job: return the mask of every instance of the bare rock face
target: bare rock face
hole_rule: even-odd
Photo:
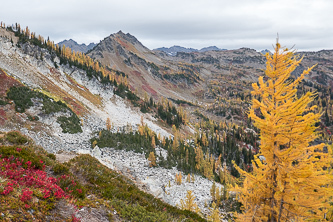
[[[97,158],[101,158],[102,152],[98,146],[96,145],[92,151],[92,156],[96,157]]]
[[[61,153],[57,153],[56,156],[56,160],[60,162],[61,163],[67,162],[72,159],[76,157],[77,155],[77,154],[69,152],[65,152]]]
[[[109,222],[108,215],[111,212],[106,207],[102,206],[101,206],[94,208],[88,207],[84,207],[80,209],[75,208],[74,205],[72,205],[68,203],[64,200],[60,200],[55,206],[55,208],[51,211],[51,215],[47,218],[51,221],[65,221],[65,219],[71,218],[74,216],[78,219],[83,222]],[[86,197],[90,199],[94,197],[88,196],[89,197]]]
[[[108,209],[107,209],[104,207],[95,208],[83,207],[83,208],[79,210],[76,214],[76,217],[82,221],[83,222],[105,222],[109,221],[108,218]]]

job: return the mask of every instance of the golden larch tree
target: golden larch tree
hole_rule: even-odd
[[[181,185],[182,183],[182,175],[180,171],[179,173],[175,175],[175,181],[177,185]]]
[[[191,190],[188,190],[186,195],[186,199],[184,200],[181,199],[180,202],[180,208],[183,210],[187,210],[195,212],[199,214],[200,214],[200,209],[198,207],[196,202],[195,201],[195,197],[192,192]]]
[[[202,150],[200,146],[197,146],[195,149],[195,155],[196,169],[201,171],[204,155]]]
[[[156,158],[154,152],[150,152],[148,159],[149,163],[149,167],[157,166],[156,165]]]
[[[211,180],[213,176],[213,172],[214,160],[212,155],[209,155],[209,153],[205,153],[207,154],[203,157],[205,157],[202,164],[203,168],[203,173],[206,178],[210,180]]]
[[[315,124],[320,120],[321,113],[314,113],[315,106],[309,107],[309,103],[316,97],[316,93],[308,92],[299,98],[297,96],[297,86],[311,70],[313,67],[307,69],[293,81],[289,77],[302,60],[291,51],[283,48],[277,43],[273,55],[266,54],[266,67],[265,74],[267,79],[265,82],[263,77],[259,77],[259,84],[253,83],[252,95],[256,96],[252,102],[252,106],[249,112],[249,117],[254,121],[254,125],[260,130],[260,137],[261,143],[259,152],[254,158],[252,173],[248,173],[235,166],[240,173],[244,176],[243,187],[235,187],[238,194],[239,200],[243,205],[243,214],[237,216],[239,221],[288,221],[323,220],[329,206],[328,198],[332,195],[332,190],[328,185],[332,177],[327,172],[331,159],[330,154],[323,152],[324,144],[312,145],[312,143],[317,137]]]
[[[172,148],[173,152],[176,152],[179,146],[178,138],[178,134],[175,134],[173,139]]]
[[[106,126],[107,130],[109,130],[110,131],[112,127],[110,118],[108,117],[106,121]]]
[[[164,136],[162,139],[162,146],[164,147],[166,143],[165,138]]]
[[[186,182],[190,183],[191,181],[191,175],[189,173],[186,178]]]
[[[155,135],[152,135],[151,139],[152,138],[151,144],[154,149],[156,147],[155,136]]]
[[[208,146],[208,139],[207,141],[206,133],[203,132],[201,140],[202,140],[202,145],[204,146]]]
[[[214,180],[211,188],[210,191],[210,192],[212,199],[213,202],[217,201],[216,200],[216,185]]]
[[[213,206],[209,208],[210,212],[210,213],[207,217],[208,221],[214,222],[218,222],[222,221],[223,218],[219,211],[219,209],[215,202],[213,202],[212,205]]]

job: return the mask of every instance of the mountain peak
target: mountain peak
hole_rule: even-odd
[[[134,45],[139,45],[141,47],[145,48],[146,52],[148,50],[150,50],[144,46],[137,38],[129,33],[126,33],[126,34],[121,30],[120,30],[116,33],[114,33],[109,36],[110,39],[119,38],[124,40]]]
[[[211,51],[222,51],[227,49],[221,49],[216,46],[208,46],[210,47],[205,47],[199,50],[200,52]]]
[[[90,43],[87,47],[87,45],[83,43],[84,44],[78,44],[75,40],[71,39],[67,40],[66,39],[58,43],[59,46],[66,45],[64,46],[68,47],[77,52],[81,52],[85,53],[89,50],[93,48],[96,44],[94,43]]]

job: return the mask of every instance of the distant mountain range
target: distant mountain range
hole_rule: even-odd
[[[198,52],[215,51],[222,51],[227,49],[221,49],[215,46],[213,46],[205,47],[199,50],[197,49],[191,48],[187,48],[179,46],[173,46],[169,48],[163,47],[155,49],[153,50],[156,51],[162,51],[172,56],[176,56],[178,52],[184,52],[188,53],[193,52]]]
[[[91,43],[87,46],[86,44],[79,44],[75,41],[71,39],[67,40],[65,40],[58,43],[59,46],[65,45],[66,47],[70,47],[72,49],[77,52],[79,51],[85,53],[90,50],[93,49],[96,45],[95,43]]]

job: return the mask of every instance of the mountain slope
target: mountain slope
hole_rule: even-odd
[[[18,130],[33,139],[37,145],[52,153],[63,152],[86,153],[97,156],[100,161],[126,175],[131,176],[133,183],[139,185],[146,191],[158,196],[162,194],[162,199],[173,205],[179,204],[180,198],[185,198],[186,190],[184,186],[174,185],[174,175],[180,172],[176,169],[168,170],[162,168],[150,169],[147,158],[144,154],[130,156],[140,163],[137,168],[123,158],[127,154],[122,152],[110,153],[113,148],[109,147],[103,150],[104,155],[91,149],[92,143],[91,138],[98,137],[100,131],[106,128],[106,121],[109,117],[112,122],[111,131],[116,134],[118,132],[127,132],[131,130],[136,130],[142,121],[157,134],[170,139],[171,135],[157,124],[156,119],[149,114],[144,114],[123,99],[113,93],[114,86],[104,82],[99,77],[93,76],[89,77],[85,71],[59,57],[47,48],[37,46],[28,42],[20,43],[20,48],[12,44],[8,38],[0,38],[0,59],[1,79],[10,79],[5,81],[1,81],[2,87],[7,87],[2,91],[6,92],[10,91],[10,87],[16,84],[20,86],[23,84],[29,87],[28,91],[39,92],[46,96],[42,98],[37,97],[27,98],[23,100],[32,104],[23,113],[15,112],[16,102],[6,97],[6,93],[2,93],[0,100],[0,131],[7,132],[14,130]],[[46,101],[53,103],[63,102],[80,117],[82,132],[73,134],[63,132],[62,127],[56,120],[63,115],[71,115],[66,111],[59,111],[46,112],[43,107]],[[200,186],[205,191],[198,196],[198,205],[207,213],[207,208],[204,204],[210,197],[209,188],[213,183],[199,175],[192,187]],[[166,181],[160,181],[159,177],[151,177],[152,173],[158,175],[165,172],[164,179],[170,181],[173,186],[168,195],[163,193],[162,184],[166,185]],[[167,152],[161,148],[161,153]]]
[[[156,55],[156,53],[143,46],[134,36],[120,32],[113,34],[103,40],[92,50],[88,54],[90,57],[99,61],[104,65],[123,72],[128,76],[128,79],[132,88],[138,91],[141,96],[146,92],[155,98],[159,98],[160,96],[169,97],[176,99],[191,100],[194,98],[191,92],[200,89],[201,83],[198,76],[188,73],[180,74],[184,68],[180,67],[179,64],[167,62],[162,58]],[[193,72],[193,68],[190,67],[190,71]],[[174,79],[174,81],[168,81],[167,79],[171,80]]]
[[[143,97],[145,91],[155,99],[161,96],[168,98],[174,101],[180,100],[194,103],[200,105],[204,104],[207,108],[199,110],[211,119],[218,121],[225,121],[231,119],[239,124],[246,119],[246,111],[249,106],[249,101],[235,102],[237,97],[244,98],[250,98],[251,84],[257,81],[258,77],[262,75],[265,67],[265,57],[262,53],[252,49],[244,48],[233,50],[228,50],[195,52],[189,48],[189,52],[179,52],[174,56],[170,56],[166,53],[161,51],[151,51],[145,47],[134,37],[129,34],[119,32],[106,38],[91,51],[88,55],[99,61],[104,65],[110,65],[114,68],[125,73],[128,77],[131,87],[136,90]],[[329,49],[317,52],[299,52],[298,55],[305,56],[301,65],[292,75],[298,75],[305,67],[309,67],[318,62],[318,66],[306,77],[306,81],[325,86],[332,84],[333,70],[332,66],[333,58]],[[186,107],[187,111],[191,113],[195,111],[196,107]],[[226,107],[235,106],[231,104],[237,104],[235,112]],[[222,101],[217,105],[216,100]]]
[[[132,110],[127,103],[127,102],[114,95],[112,85],[101,84],[99,80],[95,78],[89,79],[85,71],[79,69],[68,65],[60,65],[58,58],[48,52],[47,50],[27,43],[18,48],[12,45],[8,39],[0,38],[0,68],[4,70],[7,74],[15,77],[16,79],[30,87],[52,96],[56,100],[60,100],[66,102],[73,111],[83,119],[86,119],[90,125],[83,133],[83,138],[88,136],[90,132],[94,131],[104,126],[107,118],[111,116],[114,127],[123,127],[129,124],[135,129],[141,120],[141,113],[137,110]],[[169,134],[154,123],[154,119],[145,114],[145,121],[149,127],[156,130],[162,134],[168,136]],[[40,58],[41,52],[43,55],[42,61]],[[58,69],[54,64],[58,64]],[[91,148],[89,144],[87,148]],[[57,151],[60,147],[55,149]]]

